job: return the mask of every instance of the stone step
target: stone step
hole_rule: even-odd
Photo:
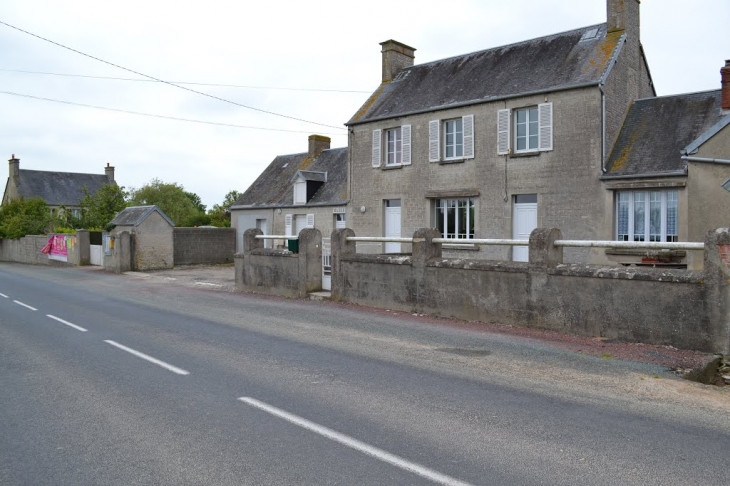
[[[319,291],[317,292],[312,292],[308,294],[309,300],[322,301],[327,300],[331,300],[331,292],[329,291]]]

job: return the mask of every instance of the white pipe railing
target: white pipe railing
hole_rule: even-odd
[[[408,238],[394,237],[346,237],[346,241],[361,242],[384,242],[407,243],[413,243],[413,237]]]
[[[431,242],[452,245],[492,245],[521,246],[525,246],[529,245],[529,240],[503,239],[461,239],[439,238],[434,238]]]
[[[296,240],[298,239],[298,235],[256,235],[255,238],[258,239],[283,239]]]

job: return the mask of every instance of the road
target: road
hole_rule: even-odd
[[[728,484],[727,452],[730,448],[730,392],[677,379],[654,365],[584,356],[534,340],[427,322],[408,314],[378,313],[353,306],[224,292],[104,273],[98,270],[37,267],[2,263],[0,267],[0,485],[202,484],[301,485],[418,485],[422,484],[525,485],[693,485]]]

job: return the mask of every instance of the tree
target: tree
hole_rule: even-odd
[[[226,194],[223,202],[221,205],[215,204],[213,206],[208,212],[208,216],[210,216],[210,224],[220,227],[231,227],[230,212],[230,207],[241,197],[242,193],[232,190]]]
[[[191,197],[186,192],[181,184],[173,183],[165,183],[156,178],[154,178],[147,184],[138,189],[131,189],[130,205],[156,205],[174,222],[176,226],[194,226],[200,218],[201,213]],[[191,193],[196,198],[199,202],[199,196]]]
[[[43,199],[37,198],[25,199],[21,197],[6,204],[0,207],[0,238],[19,238],[31,234],[45,234],[50,230],[54,219],[51,214],[48,206]]]
[[[127,206],[127,200],[129,194],[124,187],[117,186],[116,184],[105,184],[92,195],[84,188],[84,197],[80,203],[81,209],[81,215],[79,227],[90,229],[104,229],[117,214]]]

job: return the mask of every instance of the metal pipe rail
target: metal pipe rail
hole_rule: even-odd
[[[408,243],[412,243],[414,238],[406,238],[384,237],[346,237],[346,241],[361,242],[385,242]]]
[[[555,240],[554,246],[559,247],[592,248],[590,247],[607,248],[640,249],[673,250],[704,250],[704,243],[698,242],[642,242],[620,241],[602,241],[580,240]]]
[[[298,235],[256,235],[255,238],[258,239],[283,239],[296,240],[298,239]]]
[[[435,243],[459,245],[495,245],[518,246],[525,246],[529,245],[529,240],[501,239],[459,239],[439,238],[435,238],[431,241]]]

